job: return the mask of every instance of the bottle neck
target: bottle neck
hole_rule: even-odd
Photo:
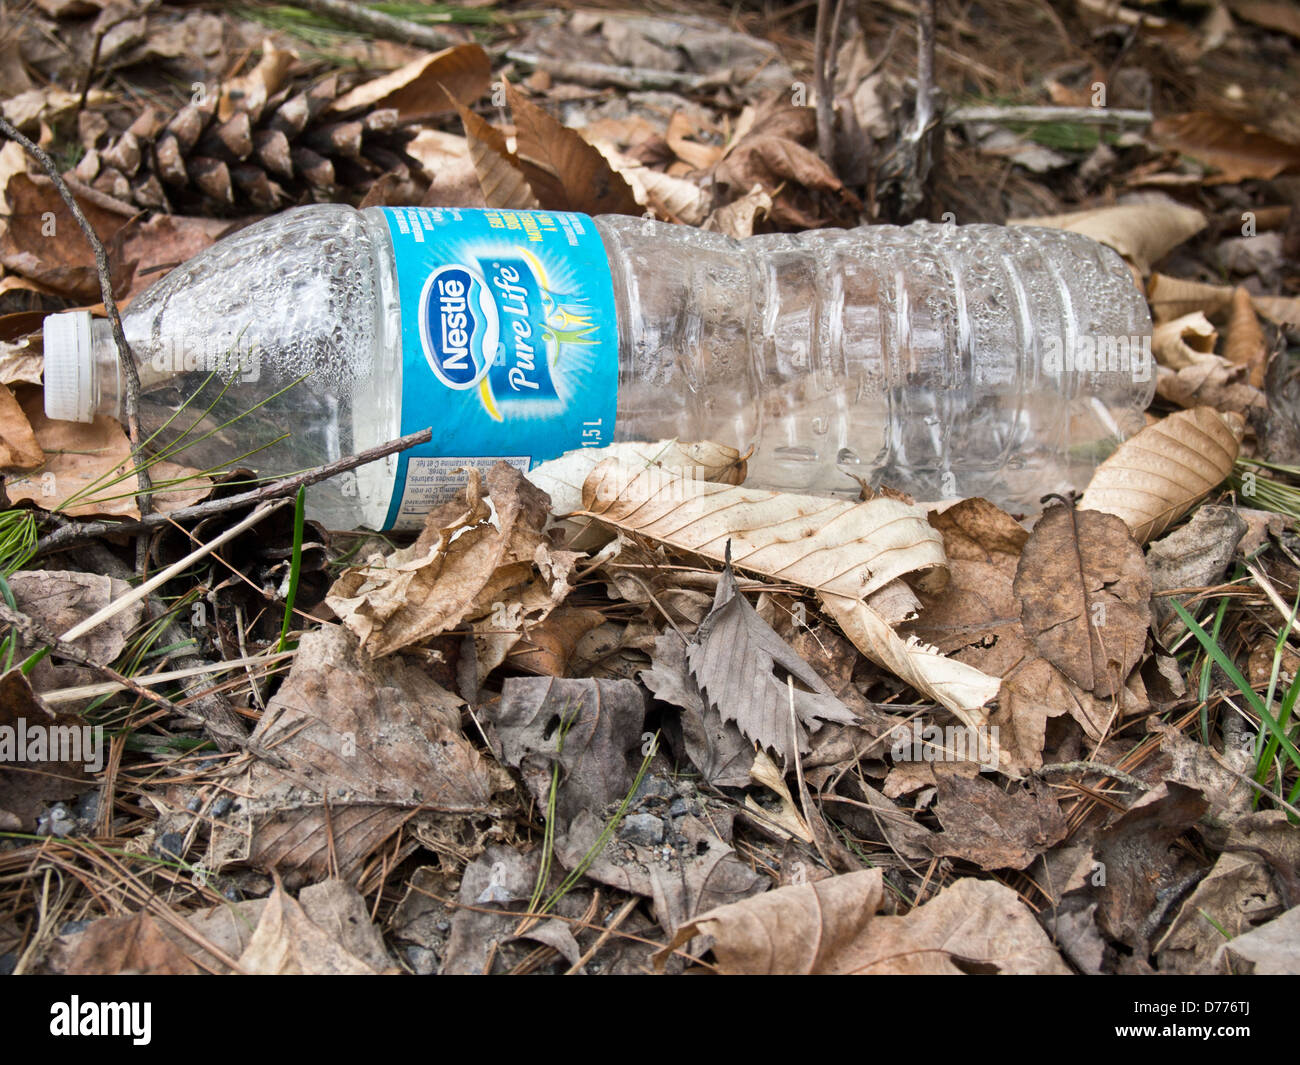
[[[110,322],[104,319],[96,319],[91,326],[93,371],[89,383],[92,390],[91,405],[93,416],[106,415],[121,420],[123,387],[120,364]]]

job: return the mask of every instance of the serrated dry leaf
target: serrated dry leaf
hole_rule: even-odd
[[[1065,974],[1069,972],[1031,912],[1011,889],[997,882],[960,879],[948,885],[936,897],[902,917],[876,916],[884,895],[880,870],[867,870],[824,879],[811,884],[788,886],[703,914],[679,928],[668,948],[654,957],[661,969],[670,952],[699,935],[709,935],[720,970],[732,974],[951,974],[990,970],[1007,974]]]
[[[1177,412],[1144,429],[1124,443],[1095,472],[1078,506],[1083,509],[1104,511],[1122,517],[1140,544],[1160,534],[1227,477],[1236,459],[1244,426],[1239,415],[1224,415],[1206,406]]]
[[[968,727],[979,728],[986,724],[988,715],[984,706],[998,694],[999,681],[964,663],[944,656],[913,636],[901,637],[866,602],[824,592],[820,599],[844,633],[864,655],[950,710]],[[998,757],[995,744],[992,757]]]
[[[1079,686],[1103,698],[1117,692],[1142,656],[1150,620],[1151,583],[1142,551],[1122,520],[1110,514],[1058,505],[1045,511],[1023,547],[1012,591],[1020,602],[1021,624],[1041,655]]]
[[[1197,311],[1156,325],[1152,335],[1152,347],[1154,356],[1158,364],[1176,370],[1195,364],[1207,353],[1212,354],[1219,334],[1202,312]]]
[[[44,460],[44,453],[23,410],[8,387],[0,384],[0,468],[30,469],[40,465]]]
[[[491,79],[491,61],[479,44],[463,44],[421,57],[384,76],[365,83],[332,101],[328,110],[336,115],[362,109],[395,109],[401,120],[408,121],[450,113],[454,110],[456,101],[471,102],[488,90]]]
[[[1151,134],[1162,147],[1180,152],[1210,166],[1216,172],[1205,180],[1206,184],[1233,183],[1249,179],[1270,180],[1281,174],[1300,170],[1300,145],[1279,140],[1259,129],[1218,113],[1199,111],[1161,118],[1152,124]]]
[[[1171,250],[1205,228],[1207,221],[1201,212],[1170,201],[1164,201],[1097,208],[1052,216],[1012,219],[1010,225],[1055,228],[1081,233],[1116,250],[1145,275],[1150,272],[1151,264],[1161,259]]]
[[[944,561],[941,538],[929,524],[922,509],[883,497],[864,503],[721,485],[676,477],[671,470],[637,469],[610,458],[594,469],[583,484],[583,512],[606,523],[722,562],[727,541],[731,541],[734,564],[739,568],[854,600],[863,598],[898,577],[915,572],[921,583],[942,586]]]
[[[613,170],[603,156],[576,131],[566,127],[507,82],[507,98],[516,126],[517,154],[525,176],[544,209],[580,212],[593,215],[609,213],[639,215],[641,210],[627,182]]]
[[[1248,369],[1248,383],[1255,388],[1264,388],[1268,351],[1250,294],[1245,288],[1238,287],[1234,292],[1223,356],[1230,362]]]
[[[700,626],[687,653],[689,667],[701,691],[717,709],[724,721],[734,721],[742,733],[763,747],[779,753],[785,765],[792,764],[795,749],[808,750],[804,729],[796,726],[791,712],[809,731],[820,727],[820,721],[854,722],[854,715],[834,695],[825,682],[759,615],[737,590],[728,552],[711,611]],[[812,691],[790,686],[773,672],[776,665]]]

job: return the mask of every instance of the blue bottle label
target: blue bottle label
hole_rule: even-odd
[[[579,447],[601,447],[612,439],[617,400],[618,341],[613,289],[606,251],[590,217],[560,212],[439,208],[384,208],[395,252],[403,351],[401,430],[404,435],[432,425],[433,440],[401,454],[386,529],[417,529],[430,509],[453,496],[465,479],[460,467],[487,469],[501,459],[526,472],[533,465]]]

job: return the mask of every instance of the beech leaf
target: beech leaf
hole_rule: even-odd
[[[1177,412],[1147,427],[1125,442],[1097,468],[1079,504],[1080,509],[1105,511],[1123,519],[1140,544],[1160,534],[1226,478],[1234,464],[1245,423],[1238,415],[1221,413],[1207,406]]]
[[[1082,688],[1103,697],[1117,693],[1143,653],[1150,616],[1151,582],[1142,550],[1122,521],[1112,515],[1060,505],[1049,508],[1038,522],[1022,550],[1012,590],[1020,603],[1021,625],[1041,655]]]

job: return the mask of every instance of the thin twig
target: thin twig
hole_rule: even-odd
[[[138,415],[140,394],[140,385],[135,359],[125,338],[120,315],[113,293],[107,253],[102,242],[85,216],[54,160],[44,151],[0,115],[0,132],[23,147],[43,168],[66,204],[93,251],[105,311],[109,320],[125,387],[125,413],[129,436],[133,448],[138,448],[141,438]],[[146,469],[141,467],[136,470],[137,482],[136,502],[141,514],[148,515],[151,509],[151,481]]]
[[[385,14],[347,0],[288,0],[291,6],[311,11],[352,29],[359,30],[374,37],[436,50],[442,49],[460,43],[444,33],[408,20]]]
[[[432,435],[431,427],[304,472],[292,475],[237,495],[205,502],[165,513],[149,514],[139,520],[120,522],[104,521],[69,523],[37,542],[37,554],[64,549],[107,535],[134,534],[166,524],[196,520],[244,506],[295,493],[301,486],[309,486],[355,468],[429,441]]]
[[[730,77],[716,74],[703,75],[634,67],[623,67],[581,60],[566,60],[510,49],[503,54],[507,60],[528,68],[542,69],[558,79],[596,87],[610,86],[635,91],[660,90],[685,92],[729,83]]]
[[[106,664],[98,662],[79,648],[57,636],[43,625],[26,614],[0,603],[0,622],[8,625],[18,633],[24,643],[31,645],[45,645],[56,655],[91,669],[140,698],[156,705],[170,713],[178,712],[178,708],[168,699],[159,693],[150,690]]]
[[[1113,778],[1129,787],[1145,792],[1151,790],[1151,786],[1138,778],[1116,767],[1098,762],[1080,760],[1041,766],[1033,771],[1035,776],[1043,776],[1073,773],[1093,773]]]
[[[915,121],[917,138],[923,137],[932,117],[932,96],[934,85],[935,5],[935,0],[920,0],[918,7],[918,79]]]
[[[816,120],[819,155],[830,165],[833,158],[834,141],[833,137],[832,80],[829,69],[831,64],[827,57],[829,39],[831,35],[830,23],[833,9],[835,14],[840,14],[838,3],[832,10],[832,0],[818,0],[815,28],[814,70],[816,99]]]
[[[1155,119],[1150,110],[1130,109],[1110,109],[1098,107],[1034,106],[997,106],[982,105],[956,108],[946,114],[948,124],[975,123],[1018,123],[1033,124],[1066,123],[1085,125],[1150,125]]]

